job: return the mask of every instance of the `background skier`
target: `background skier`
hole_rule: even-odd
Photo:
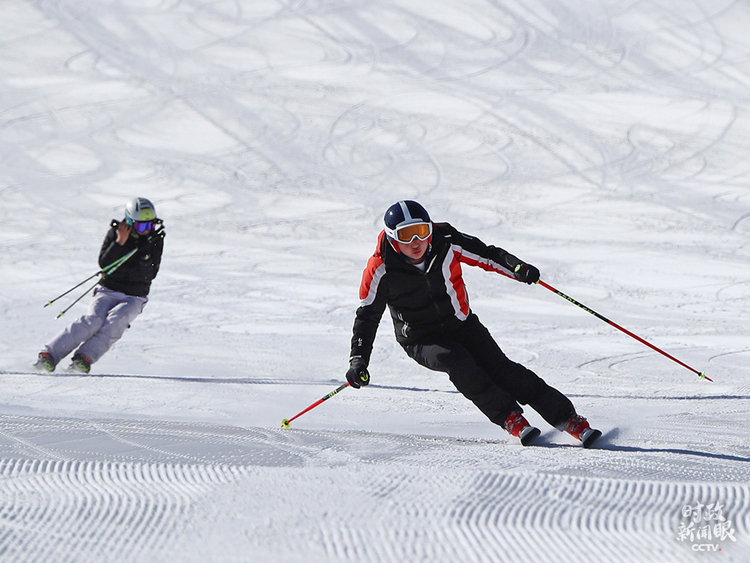
[[[87,313],[69,325],[46,344],[39,354],[35,367],[41,371],[53,372],[60,361],[77,348],[68,371],[89,373],[92,364],[99,360],[122,335],[132,322],[143,310],[148,300],[151,283],[158,273],[162,257],[164,232],[161,219],[158,219],[154,205],[147,198],[134,198],[125,205],[125,218],[120,222],[113,220],[103,242],[99,256],[99,264],[103,269],[137,248],[134,254],[109,274],[104,274],[94,292],[94,298]]]
[[[411,358],[429,369],[448,373],[453,384],[493,422],[501,426],[526,445],[541,433],[523,417],[520,404],[529,405],[554,427],[569,433],[588,447],[601,433],[591,428],[585,418],[577,414],[571,401],[527,368],[507,358],[477,316],[470,309],[460,264],[466,264],[503,274],[529,284],[537,283],[540,271],[498,247],[488,246],[478,239],[460,232],[447,223],[433,223],[424,207],[414,201],[399,201],[388,209],[384,217],[385,229],[380,233],[376,249],[364,272],[360,289],[361,306],[357,309],[351,345],[350,366],[345,377],[352,387],[359,388],[370,382],[368,367],[377,328],[386,306],[390,309],[397,340]]]

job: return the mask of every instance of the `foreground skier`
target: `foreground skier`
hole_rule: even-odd
[[[99,256],[99,264],[103,269],[137,248],[135,253],[110,274],[102,276],[87,314],[76,320],[47,343],[34,366],[41,371],[53,372],[60,361],[77,348],[68,371],[89,374],[92,364],[101,358],[115,342],[119,340],[132,322],[144,310],[151,283],[158,273],[162,256],[164,231],[153,204],[147,198],[135,198],[126,203],[124,220],[120,222],[114,221],[106,235]]]
[[[357,309],[351,346],[350,367],[345,378],[356,389],[369,383],[368,366],[378,325],[386,306],[390,309],[397,340],[412,359],[432,370],[446,372],[457,389],[477,406],[492,422],[501,426],[527,446],[541,431],[528,423],[519,404],[529,405],[551,425],[570,434],[588,448],[602,433],[591,428],[585,418],[577,414],[570,400],[525,367],[508,359],[470,308],[461,270],[461,263],[507,275],[530,285],[539,281],[539,270],[497,247],[486,245],[478,239],[459,232],[448,223],[432,223],[426,210],[416,201],[399,201],[388,209],[384,217],[385,229],[379,236],[377,247],[364,272],[360,290],[361,306]]]

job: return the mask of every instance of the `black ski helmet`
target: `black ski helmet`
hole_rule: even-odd
[[[392,244],[398,240],[396,231],[409,225],[420,224],[427,224],[431,226],[431,220],[429,215],[425,208],[417,202],[412,200],[401,200],[389,207],[384,216],[385,232],[388,239]],[[394,246],[397,251],[398,249]]]

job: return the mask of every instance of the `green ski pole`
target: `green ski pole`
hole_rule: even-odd
[[[111,264],[103,268],[82,281],[71,288],[45,304],[44,308],[52,304],[61,298],[67,295],[79,287],[95,277],[102,274],[106,275],[111,273],[137,252],[137,248],[120,258],[116,260]]]
[[[88,278],[75,287],[78,287],[95,276],[101,274],[103,278],[109,275],[118,269],[124,262],[135,254],[138,249],[136,248],[127,254],[101,270],[92,276]],[[99,280],[87,290],[58,315],[57,314],[56,319],[60,318],[85,296],[99,284]],[[64,295],[76,288],[72,288],[63,295]],[[60,298],[58,297],[55,301]]]

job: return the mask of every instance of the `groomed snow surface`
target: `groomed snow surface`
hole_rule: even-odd
[[[6,0],[0,3],[0,307],[0,560],[18,562],[619,562],[750,561],[750,49],[750,5],[728,0],[579,0],[354,0]],[[390,203],[403,198],[419,199],[433,215],[539,266],[543,280],[714,379],[709,382],[540,286],[529,286],[466,267],[472,306],[506,352],[564,392],[604,434],[597,449],[586,450],[527,411],[544,433],[536,446],[524,448],[455,391],[445,375],[426,371],[404,356],[385,317],[374,351],[369,388],[344,390],[283,429],[281,423],[339,386],[344,378],[360,277]],[[165,256],[146,310],[89,376],[39,375],[29,369],[42,345],[88,307],[87,296],[59,321],[54,319],[86,286],[44,309],[44,304],[95,271],[98,250],[110,220],[122,218],[124,202],[135,195],[151,198],[166,225]]]

